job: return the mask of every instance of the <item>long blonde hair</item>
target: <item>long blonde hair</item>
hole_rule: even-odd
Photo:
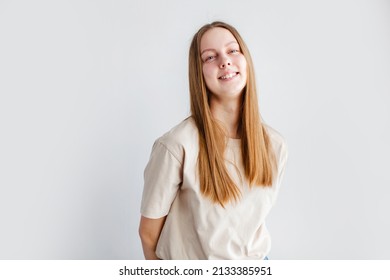
[[[201,191],[204,196],[223,206],[230,201],[240,199],[240,190],[231,178],[225,165],[224,155],[227,137],[224,129],[213,117],[210,110],[209,101],[210,93],[204,81],[200,51],[200,44],[203,34],[212,28],[219,27],[227,29],[236,39],[247,62],[247,83],[243,91],[243,97],[240,123],[239,127],[241,131],[241,149],[245,172],[245,175],[251,186],[272,186],[276,164],[275,157],[269,137],[261,121],[256,90],[255,78],[252,60],[248,48],[235,28],[223,22],[215,22],[204,25],[194,36],[191,43],[189,53],[189,79],[191,110],[192,116],[199,131],[199,144],[198,167]]]

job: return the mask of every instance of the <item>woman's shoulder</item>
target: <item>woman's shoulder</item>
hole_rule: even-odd
[[[196,147],[198,147],[198,130],[194,121],[192,117],[188,117],[172,128],[156,140],[154,145],[162,146],[179,159],[183,158],[186,151],[196,151]]]
[[[185,144],[185,143],[194,141],[194,138],[197,142],[198,140],[198,131],[195,123],[192,117],[188,117],[172,128],[158,139],[159,141],[169,145]]]
[[[272,140],[282,144],[285,143],[285,140],[281,133],[269,125],[264,123],[263,122],[263,127],[264,127],[268,135]]]
[[[276,151],[280,158],[281,157],[287,157],[287,146],[286,141],[283,135],[278,131],[269,125],[263,123],[263,126],[267,132],[275,151]]]

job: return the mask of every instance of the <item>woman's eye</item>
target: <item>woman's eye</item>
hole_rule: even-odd
[[[205,59],[205,61],[209,61],[213,59],[215,57],[213,56],[207,56]]]
[[[238,53],[240,51],[236,49],[234,49],[229,52],[231,53]]]

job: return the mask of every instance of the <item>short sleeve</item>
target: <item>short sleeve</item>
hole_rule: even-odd
[[[284,138],[280,133],[271,127],[267,125],[265,125],[266,128],[269,136],[272,143],[273,151],[274,149],[276,159],[277,167],[277,171],[275,183],[278,190],[279,188],[283,179],[288,158],[288,147]]]
[[[278,167],[278,180],[279,184],[281,183],[284,176],[285,169],[288,157],[288,148],[283,138],[279,154]]]
[[[144,172],[144,186],[141,205],[141,213],[144,217],[151,218],[160,218],[167,215],[180,187],[182,180],[182,164],[178,158],[173,155],[161,141],[157,140],[153,146],[150,158]]]

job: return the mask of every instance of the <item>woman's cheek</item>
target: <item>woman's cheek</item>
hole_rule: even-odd
[[[211,70],[209,66],[210,65],[204,65],[203,68],[203,74],[205,77],[209,77],[211,74]]]

